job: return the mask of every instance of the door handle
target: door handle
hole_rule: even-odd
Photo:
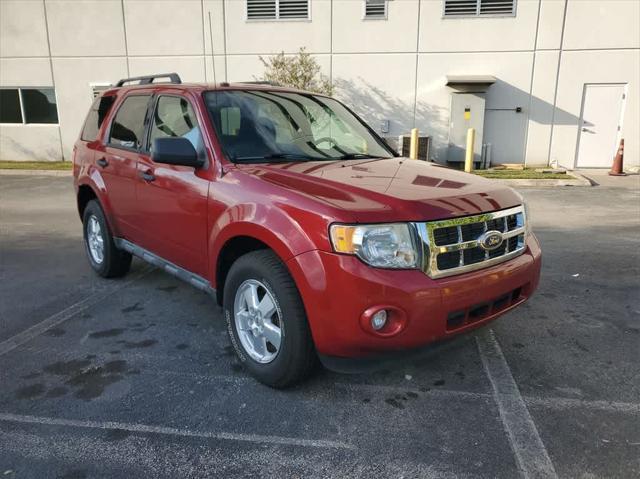
[[[150,171],[143,171],[145,172],[140,172],[140,175],[142,179],[148,182],[151,182],[155,180],[155,175]]]
[[[593,131],[592,131],[587,128],[582,128],[582,132],[586,132],[593,133]]]
[[[107,158],[99,158],[96,163],[101,167],[104,168],[108,166],[109,164],[109,162],[105,159]]]

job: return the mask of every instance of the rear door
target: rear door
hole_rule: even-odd
[[[116,106],[117,110],[114,115],[106,139],[106,143],[95,153],[95,160],[97,167],[101,169],[102,176],[104,180],[108,199],[111,203],[117,235],[135,241],[139,235],[139,226],[135,222],[136,203],[135,196],[135,182],[137,178],[137,162],[144,149],[145,130],[148,106],[151,100],[151,94],[141,94],[136,92],[128,94],[120,104]]]
[[[204,168],[200,169],[185,166],[154,163],[148,153],[139,156],[136,184],[136,224],[145,226],[140,232],[140,245],[167,260],[202,277],[207,274],[207,199],[209,184],[206,173],[207,161],[201,129],[191,103],[186,97],[176,94],[160,94],[156,99],[150,122],[147,150],[152,150],[153,139],[167,137],[184,137],[190,140],[198,153],[206,162]]]

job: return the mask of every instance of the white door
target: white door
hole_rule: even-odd
[[[611,166],[617,147],[621,125],[622,111],[625,95],[625,86],[620,84],[586,84],[584,89],[583,108],[580,120],[579,142],[577,160],[577,168],[602,168]]]

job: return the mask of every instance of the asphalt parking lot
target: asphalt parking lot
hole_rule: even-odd
[[[593,188],[523,189],[545,257],[540,289],[528,304],[471,335],[464,336],[425,357],[397,364],[372,374],[344,375],[321,371],[310,381],[291,390],[274,391],[257,383],[242,371],[229,344],[219,309],[207,295],[137,260],[125,280],[98,280],[86,263],[70,177],[0,176],[0,478],[200,477],[398,478],[497,477],[628,478],[640,476],[640,192],[637,179],[627,178],[622,188],[612,181]]]

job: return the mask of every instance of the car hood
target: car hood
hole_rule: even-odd
[[[357,222],[414,221],[443,219],[503,209],[521,204],[522,200],[519,194],[510,188],[489,180],[432,163],[404,158],[340,161],[297,162],[238,166],[243,170],[259,176],[263,180],[317,199],[349,212]]]

